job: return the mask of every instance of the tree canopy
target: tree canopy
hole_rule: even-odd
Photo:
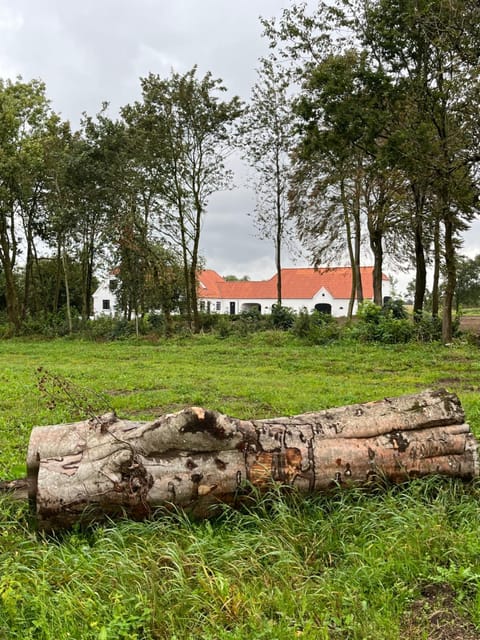
[[[283,60],[300,89],[296,109],[303,121],[300,129],[302,138],[296,152],[291,210],[301,231],[321,260],[333,245],[341,248],[343,237],[354,271],[359,254],[352,250],[352,222],[357,214],[356,237],[366,232],[374,260],[375,302],[381,302],[381,277],[383,257],[386,252],[399,264],[416,268],[415,312],[422,314],[428,260],[435,262],[434,299],[438,297],[438,277],[441,271],[445,274],[443,302],[443,338],[446,343],[452,338],[452,304],[456,283],[456,255],[461,233],[478,213],[478,148],[479,136],[478,119],[471,116],[479,110],[480,91],[478,73],[480,61],[479,4],[471,0],[344,0],[336,7],[321,2],[311,15],[304,4],[293,5],[276,21],[264,21],[265,32],[277,57]],[[343,232],[339,234],[338,221],[343,218]]]
[[[415,270],[414,315],[420,321],[424,308],[429,267],[432,272],[431,299],[433,316],[442,314],[444,343],[452,339],[452,309],[475,299],[475,262],[461,256],[461,235],[479,213],[480,124],[480,7],[477,0],[342,0],[335,6],[323,1],[310,13],[304,3],[292,3],[277,19],[261,21],[271,54],[261,59],[248,105],[228,95],[222,81],[208,73],[199,78],[197,68],[163,77],[151,72],[140,80],[141,97],[112,118],[105,103],[95,116],[85,114],[77,130],[52,110],[42,81],[0,80],[0,302],[13,333],[31,316],[65,313],[71,331],[74,316],[86,321],[91,316],[95,274],[100,267],[119,269],[121,310],[126,317],[157,307],[167,314],[178,308],[184,310],[193,329],[198,331],[197,274],[204,262],[199,250],[202,228],[212,195],[233,186],[227,158],[238,147],[253,171],[257,205],[252,215],[260,235],[273,240],[278,276],[277,304],[282,304],[281,265],[283,246],[295,233],[316,267],[350,263],[352,275],[349,315],[363,298],[360,264],[370,255],[374,265],[374,301],[383,304],[382,277],[386,260],[396,268]]]

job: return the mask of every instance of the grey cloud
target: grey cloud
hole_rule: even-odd
[[[140,92],[139,77],[152,72],[165,76],[173,69],[182,73],[198,63],[200,74],[211,71],[214,77],[221,77],[230,92],[248,100],[259,56],[266,54],[266,43],[262,40],[259,14],[265,17],[278,16],[290,3],[286,0],[146,0],[2,0],[0,11],[0,74],[12,76],[20,74],[27,80],[34,77],[44,79],[53,108],[76,125],[82,112],[95,114],[103,101],[111,102],[111,115],[115,117],[119,107],[138,99]],[[235,167],[237,190],[216,195],[210,202],[203,232],[202,249],[208,265],[222,273],[248,274],[255,278],[272,276],[274,270],[273,245],[256,237],[251,218],[246,215],[254,209],[254,196],[244,187],[245,171],[238,162]],[[466,235],[465,249],[470,255],[480,252],[480,229],[478,221]],[[308,0],[313,7],[316,0]],[[285,264],[292,264],[287,256]]]
[[[6,52],[0,42],[0,60],[10,57],[25,78],[40,77],[45,80],[55,108],[66,117],[76,120],[83,111],[94,113],[103,101],[110,101],[114,110],[139,96],[139,77],[152,72],[167,75],[172,67],[183,73],[197,63],[201,72],[211,71],[215,77],[221,77],[231,91],[247,98],[258,57],[266,51],[260,36],[261,26],[258,19],[259,13],[270,17],[286,4],[277,0],[249,0],[239,3],[222,0],[135,0],[85,0],[81,3],[61,0],[10,0],[5,6],[6,22],[22,23]]]

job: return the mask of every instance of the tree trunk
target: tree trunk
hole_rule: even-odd
[[[440,296],[439,292],[440,282],[441,260],[440,233],[440,221],[438,216],[436,214],[434,224],[434,264],[432,290],[432,317],[438,318],[439,312],[439,302]]]
[[[342,176],[340,183],[340,190],[343,210],[343,214],[346,236],[346,243],[349,257],[351,276],[351,285],[348,308],[347,317],[350,321],[352,319],[357,289],[357,275],[358,273],[356,261],[356,256],[353,245],[351,224],[350,219],[350,209],[345,189],[345,180]]]
[[[70,294],[69,281],[67,256],[66,258],[65,248],[63,248],[62,255],[62,263],[64,276],[64,280],[66,300],[66,309],[67,319],[68,323],[69,335],[71,335],[73,331],[73,326],[72,321],[70,299]]]
[[[282,305],[282,272],[281,268],[282,260],[282,253],[281,255],[283,237],[282,196],[281,171],[279,155],[279,149],[275,148],[275,176],[276,180],[275,197],[275,238],[274,242],[275,248],[275,261],[277,277],[277,304],[280,308]]]
[[[424,190],[414,183],[412,186],[415,204],[414,229],[415,261],[416,276],[415,279],[415,289],[413,313],[414,321],[418,321],[421,317],[423,313],[424,303],[426,288],[426,280],[427,276],[426,267],[424,239],[423,223],[425,204]]]
[[[453,300],[456,284],[456,262],[454,232],[454,226],[452,220],[452,215],[448,212],[444,216],[445,238],[445,269],[446,273],[445,282],[445,291],[443,299],[442,328],[442,340],[444,344],[452,343],[453,335],[453,325],[452,318]]]
[[[383,236],[382,231],[377,227],[370,228],[370,246],[374,257],[373,278],[373,302],[379,306],[383,306],[382,280],[383,276],[383,244],[382,246]]]
[[[7,310],[7,316],[10,324],[16,333],[19,333],[22,325],[21,317],[19,296],[17,286],[15,280],[15,276],[13,268],[13,263],[9,258],[3,262],[2,266],[4,270],[5,288],[5,294]]]
[[[478,475],[477,443],[464,421],[464,414],[457,396],[440,390],[288,417],[263,420],[239,420],[215,412],[194,407],[144,423],[122,420],[111,414],[77,423],[38,427],[32,430],[27,459],[29,497],[40,528],[48,530],[123,514],[138,519],[146,517],[157,507],[179,507],[198,517],[211,515],[213,505],[221,503],[239,504],[257,491],[265,491],[275,483],[293,488],[302,493],[320,492],[343,486],[364,486],[379,478],[396,483],[415,477],[435,474],[472,478]]]

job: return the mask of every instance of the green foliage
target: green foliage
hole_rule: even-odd
[[[29,317],[23,322],[20,333],[26,336],[40,336],[49,338],[67,336],[70,332],[70,328],[65,308],[62,309],[56,313],[52,312],[45,312]],[[72,312],[74,316],[72,323],[72,329],[78,332],[81,327],[80,319],[77,311],[73,308]]]
[[[238,97],[222,101],[221,96],[225,89],[221,80],[214,79],[209,72],[202,78],[197,77],[197,66],[182,75],[174,71],[166,80],[152,73],[141,79],[142,101],[122,108],[122,116],[132,142],[132,160],[141,183],[134,185],[134,191],[145,193],[146,210],[141,212],[145,238],[159,230],[177,247],[182,259],[186,311],[196,331],[200,330],[198,314],[196,273],[200,267],[198,251],[203,220],[211,194],[230,186],[231,172],[224,164],[229,151],[231,124],[241,114],[242,106]],[[127,218],[132,218],[132,211],[127,211]],[[135,270],[128,270],[135,276]]]
[[[62,263],[53,258],[42,258],[36,262],[32,271],[31,291],[28,302],[29,317],[41,318],[42,316],[47,317],[46,326],[49,324],[48,317],[60,314],[67,320],[65,312],[67,301],[65,282]],[[65,261],[68,274],[69,302],[72,315],[79,315],[82,308],[82,264],[66,254]],[[91,285],[94,290],[97,286],[98,282],[96,277]],[[21,269],[20,273],[24,280],[25,276]]]
[[[423,313],[420,317],[415,320],[414,327],[414,334],[417,340],[421,342],[429,342],[441,340],[442,330],[442,322],[440,318]]]
[[[339,339],[342,335],[342,331],[338,321],[331,316],[327,314],[320,313],[315,310],[311,315],[306,310],[299,313],[295,320],[292,330],[293,334],[310,344],[314,345],[327,344]]]
[[[457,311],[460,306],[476,306],[480,305],[480,254],[471,260],[465,256],[459,256],[457,267],[457,279],[455,292]]]
[[[377,324],[381,321],[382,315],[382,309],[383,308],[369,300],[367,300],[359,305],[357,313],[358,318],[362,321],[368,324]]]
[[[45,90],[44,84],[38,80],[24,82],[19,78],[14,82],[0,79],[0,266],[5,285],[4,296],[9,322],[16,333],[20,329],[22,318],[22,302],[15,272],[16,263],[22,239],[19,237],[18,228],[23,225],[26,237],[27,249],[27,262],[25,274],[29,273],[32,262],[33,238],[35,232],[45,224],[44,211],[41,192],[46,175],[46,169],[43,160],[43,145],[48,129],[48,123],[52,116]],[[26,287],[27,283],[25,279],[22,283]]]
[[[378,335],[378,340],[386,344],[405,343],[409,342],[413,336],[413,326],[411,320],[386,317],[381,322],[379,326],[380,331]]]
[[[290,308],[274,304],[272,307],[272,311],[270,317],[272,328],[284,330],[290,329],[293,325],[295,321],[295,312]]]
[[[199,313],[199,325],[200,331],[206,332],[210,332],[214,331],[216,327],[221,316],[219,314],[209,313]]]
[[[135,320],[128,320],[123,318],[119,318],[107,316],[101,316],[93,320],[89,320],[84,327],[82,332],[85,336],[94,340],[115,340],[121,338],[126,338],[135,335],[136,329]]]
[[[233,326],[231,320],[228,316],[222,315],[219,319],[217,323],[217,333],[221,338],[225,338],[231,334],[233,330]]]
[[[149,329],[158,334],[164,334],[166,325],[164,315],[159,313],[151,312],[146,315],[145,320]]]
[[[386,317],[390,317],[394,319],[406,319],[408,316],[403,300],[399,299],[391,298],[383,305],[383,313]]]
[[[361,341],[370,342],[378,342],[386,344],[406,343],[410,341],[415,337],[419,337],[422,334],[416,334],[411,320],[407,319],[407,315],[402,301],[398,300],[394,300],[388,302],[383,308],[367,300],[359,306],[358,315],[359,321],[353,328],[351,332],[351,336]]]

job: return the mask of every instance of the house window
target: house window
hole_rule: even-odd
[[[115,292],[117,290],[118,286],[118,279],[114,278],[111,278],[109,282],[109,289],[111,292]]]
[[[102,309],[105,310],[110,310],[110,300],[108,299],[103,299],[102,302]]]
[[[215,307],[217,312],[221,310],[221,301],[216,301],[216,307]]]
[[[205,302],[206,301],[202,300],[200,302],[200,309],[202,312],[205,311]]]

